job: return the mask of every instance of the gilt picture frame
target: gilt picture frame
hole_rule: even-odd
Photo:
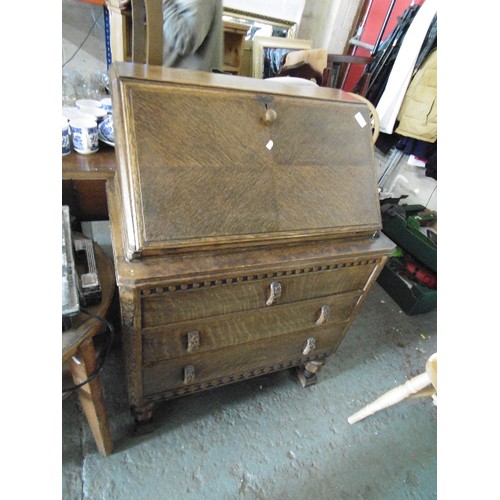
[[[298,39],[289,39],[278,37],[272,37],[256,36],[253,41],[252,56],[252,76],[255,78],[269,78],[277,76],[281,65],[287,53],[291,51],[300,50],[311,49],[313,44],[312,40]]]

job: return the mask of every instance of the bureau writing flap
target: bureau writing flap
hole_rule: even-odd
[[[129,258],[212,247],[260,245],[279,242],[373,234],[381,225],[370,127],[361,125],[360,115],[368,122],[369,111],[366,105],[339,91],[323,88],[295,88],[290,85],[250,78],[135,65],[120,63],[114,65],[111,73],[116,154],[126,241],[126,253]]]

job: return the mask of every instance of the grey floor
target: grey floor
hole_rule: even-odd
[[[105,398],[115,451],[107,458],[100,457],[75,395],[62,401],[62,499],[130,499],[181,500],[197,499],[313,499],[377,499],[437,499],[437,408],[430,398],[409,399],[351,426],[347,421],[348,416],[386,391],[422,372],[429,356],[437,350],[437,311],[411,316],[406,315],[377,282],[338,351],[329,358],[316,385],[303,389],[289,370],[164,403],[155,412],[156,431],[142,436],[133,435],[133,421],[128,409],[119,335],[102,374]]]

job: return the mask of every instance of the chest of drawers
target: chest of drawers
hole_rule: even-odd
[[[336,90],[272,82],[249,78],[116,63],[111,72],[116,149],[118,168],[116,180],[109,184],[108,199],[121,308],[126,374],[131,410],[137,422],[150,420],[155,403],[279,370],[295,368],[303,386],[316,382],[316,372],[340,343],[394,245],[380,231],[381,224],[370,131],[367,106]]]

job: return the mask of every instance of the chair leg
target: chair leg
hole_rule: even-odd
[[[348,422],[353,424],[381,410],[394,405],[403,400],[417,393],[431,384],[431,380],[426,372],[424,373],[412,378],[405,383],[387,392],[371,403],[349,417]]]
[[[105,408],[102,387],[99,374],[89,382],[78,389],[78,395],[83,410],[90,427],[99,452],[106,457],[112,452],[113,447],[108,422],[107,414]],[[96,357],[92,339],[88,339],[80,345],[76,359],[70,358],[69,363],[74,382],[78,384],[86,380],[96,367]]]

